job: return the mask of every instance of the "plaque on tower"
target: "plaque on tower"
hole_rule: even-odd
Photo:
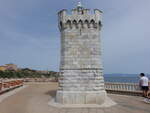
[[[55,102],[58,103],[65,105],[72,104],[72,105],[81,104],[96,104],[100,105],[105,103],[107,96],[106,92],[104,88],[103,69],[101,55],[102,55],[101,48],[101,40],[100,33],[102,25],[101,23],[102,19],[101,15],[103,15],[101,11],[97,9],[95,9],[93,14],[89,14],[89,9],[86,9],[82,7],[81,2],[76,8],[72,10],[72,14],[71,15],[67,14],[67,10],[62,10],[58,13],[59,23],[59,27],[61,35],[61,54],[60,71],[59,86],[56,95]]]

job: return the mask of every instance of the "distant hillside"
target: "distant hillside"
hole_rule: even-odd
[[[50,71],[43,71],[35,70],[27,68],[23,68],[25,69],[19,69],[15,71],[16,70],[8,70],[0,71],[0,78],[32,78],[36,77],[34,78],[39,77],[37,78],[44,77],[48,77],[46,78],[53,77],[58,78],[59,77],[59,73],[58,72]]]

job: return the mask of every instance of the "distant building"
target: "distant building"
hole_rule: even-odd
[[[17,65],[13,64],[6,64],[1,66],[0,67],[0,71],[12,70],[17,71],[18,67],[17,69]]]
[[[0,71],[5,71],[6,70],[6,66],[0,66]]]

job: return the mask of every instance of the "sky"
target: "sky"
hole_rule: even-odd
[[[76,7],[79,0],[16,0],[0,0],[0,66],[9,63],[13,63],[18,65],[18,67],[25,68],[29,68],[41,70],[49,70],[58,71],[60,62],[60,33],[58,27],[58,21],[57,13],[62,9],[66,9],[70,10]],[[150,22],[150,0],[80,0],[85,8],[94,9],[99,9],[103,11],[102,32],[101,39],[102,37],[103,61],[104,69],[104,73],[138,73],[142,72],[146,73],[150,73]]]

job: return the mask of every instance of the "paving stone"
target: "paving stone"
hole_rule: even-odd
[[[2,102],[0,104],[0,113],[150,113],[149,104],[144,103],[142,97],[132,96],[122,96],[114,94],[113,95],[108,94],[108,96],[118,103],[117,105],[111,107],[105,108],[61,108],[53,107],[48,105],[48,101],[53,98],[49,98],[55,96],[55,93],[58,87],[57,83],[34,83],[36,84],[31,84],[27,87],[21,90],[15,94],[8,97]],[[15,102],[16,104],[13,103]]]

